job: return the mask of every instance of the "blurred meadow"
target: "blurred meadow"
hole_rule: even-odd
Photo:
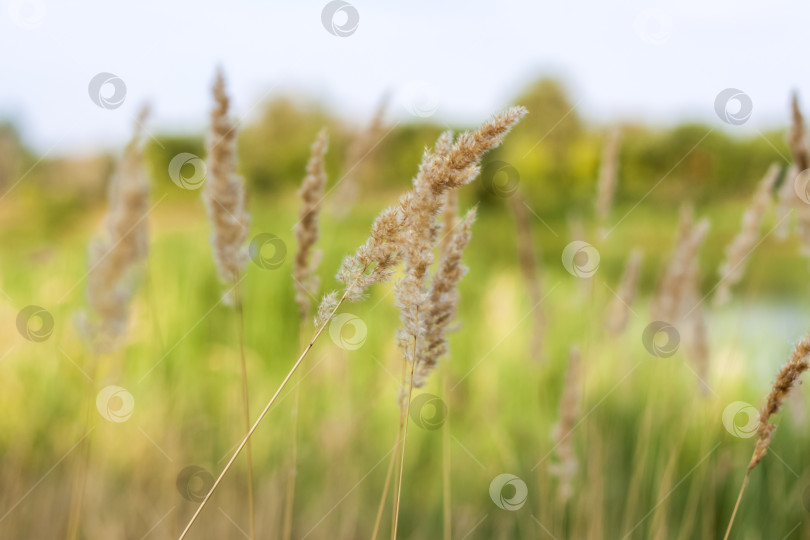
[[[561,82],[544,77],[502,105],[523,104],[530,113],[482,163],[482,174],[459,192],[461,212],[478,205],[478,217],[463,259],[469,271],[459,284],[459,308],[448,354],[412,403],[402,481],[398,538],[719,538],[725,532],[754,444],[750,416],[723,412],[736,402],[758,408],[795,342],[807,333],[808,260],[796,227],[796,206],[784,217],[775,210],[781,192],[792,193],[789,95],[785,96],[785,126],[748,136],[698,123],[601,125],[581,117]],[[118,348],[94,356],[75,326],[76,314],[86,309],[89,242],[103,225],[108,182],[124,149],[81,155],[41,155],[27,147],[13,122],[0,127],[0,290],[0,371],[0,538],[68,538],[77,476],[85,477],[78,538],[177,538],[243,436],[237,323],[211,258],[210,227],[198,189],[185,189],[171,179],[170,163],[180,153],[206,158],[204,132],[147,132],[144,155],[150,183],[149,257],[137,280],[124,339]],[[278,387],[313,332],[311,318],[299,325],[292,272],[300,199],[296,196],[317,131],[326,126],[330,140],[318,249],[323,252],[315,298],[334,288],[341,260],[365,241],[375,216],[410,187],[425,149],[448,127],[459,133],[478,124],[445,126],[428,118],[392,116],[390,100],[370,144],[357,150],[375,114],[372,102],[363,118],[349,119],[301,96],[275,95],[238,127],[238,170],[246,180],[251,240],[270,233],[281,240],[254,252],[241,283],[250,410],[254,420]],[[281,538],[293,451],[297,456],[291,538],[370,538],[396,440],[403,361],[394,336],[399,323],[392,283],[371,287],[368,299],[339,309],[356,317],[344,327],[328,327],[252,438],[257,538]],[[740,539],[810,537],[810,484],[806,392],[798,386],[780,416],[770,452],[752,474],[731,534]],[[668,321],[679,333],[673,352],[662,355],[644,336],[676,243],[681,204],[692,203],[695,215],[711,225],[698,253],[696,306],[705,316],[707,354],[694,353],[687,318]],[[773,162],[780,166],[755,247],[746,254],[745,273],[724,307],[710,301],[724,276],[719,270],[761,179]],[[189,534],[189,538],[248,538],[245,455],[241,455]],[[635,298],[627,307],[628,326],[616,332],[606,327],[632,249],[643,251]],[[618,126],[617,183],[608,214],[601,220],[595,211],[605,144]],[[516,216],[527,216],[542,301],[533,303],[520,263]],[[598,255],[598,266],[591,277],[577,276],[563,252],[572,241],[586,242]],[[392,514],[390,490],[379,535],[390,535]],[[22,309],[33,304],[46,310],[19,325]],[[568,369],[572,346],[579,350],[577,376]],[[52,335],[36,334],[51,315]],[[531,345],[539,327],[544,330],[539,351]],[[188,162],[180,176],[196,174]]]

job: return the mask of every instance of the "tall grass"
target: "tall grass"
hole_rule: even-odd
[[[719,422],[727,403],[759,392],[760,381],[744,382],[757,341],[720,323],[743,320],[751,312],[735,304],[702,309],[715,284],[705,277],[741,214],[744,229],[729,246],[722,276],[745,264],[749,273],[733,277],[735,303],[756,298],[757,288],[784,269],[769,258],[794,256],[795,243],[766,243],[770,216],[765,212],[777,175],[766,175],[748,211],[739,206],[701,209],[702,221],[685,211],[679,228],[666,212],[632,214],[616,237],[601,238],[602,264],[596,278],[578,279],[560,267],[561,240],[536,228],[531,216],[517,210],[518,228],[485,203],[458,219],[458,208],[474,200],[471,190],[457,190],[475,179],[481,157],[499,144],[525,111],[513,108],[458,138],[446,133],[424,157],[410,191],[374,219],[368,239],[357,238],[353,231],[372,220],[371,203],[352,210],[339,227],[318,224],[326,177],[326,134],[317,135],[298,200],[253,201],[261,230],[293,231],[298,248],[290,269],[295,279],[249,272],[244,248],[249,220],[244,185],[236,174],[235,131],[221,76],[216,84],[206,201],[214,233],[212,241],[220,281],[232,288],[239,333],[239,353],[231,352],[233,311],[217,309],[222,291],[212,274],[197,271],[209,255],[200,244],[201,217],[194,206],[179,204],[158,215],[161,233],[152,246],[158,301],[164,309],[168,351],[156,360],[149,351],[144,302],[114,280],[126,317],[109,316],[122,341],[120,374],[137,396],[138,414],[127,424],[95,427],[93,454],[86,471],[71,456],[71,423],[84,390],[68,358],[82,348],[75,334],[61,330],[43,349],[23,349],[41,364],[36,368],[12,355],[3,365],[12,374],[1,383],[0,405],[9,410],[27,406],[26,425],[12,414],[0,419],[3,456],[0,525],[9,535],[113,537],[125,530],[137,537],[161,532],[222,538],[236,535],[247,515],[249,536],[352,538],[380,535],[391,490],[391,537],[640,537],[717,538],[738,519],[740,528],[765,524],[780,538],[802,514],[795,496],[801,482],[762,460],[775,440],[773,418],[807,366],[810,338],[800,341],[773,387],[759,416],[756,446],[739,493],[735,473],[744,443]],[[69,276],[51,276],[48,267],[3,271],[3,284],[18,298],[38,292],[50,301],[84,271],[73,252],[84,239],[68,237],[58,252]],[[361,354],[338,354],[319,337],[349,301],[371,331]],[[653,317],[673,321],[690,341],[670,359],[651,358],[639,339]],[[419,391],[439,393],[454,417],[437,432],[412,427],[413,397]],[[503,508],[487,492],[491,480],[502,472],[513,473],[528,485],[529,500],[514,512]],[[187,502],[174,492],[177,468],[196,460],[221,472]],[[127,218],[108,221],[136,267],[144,254],[120,226],[148,209],[146,192],[138,188],[125,197]],[[310,339],[306,337],[311,304],[319,286],[316,243],[323,249],[323,268],[337,268],[341,290],[326,294],[318,307]],[[526,361],[536,354],[530,337],[541,328],[526,320],[540,293],[533,281],[541,271],[546,289],[543,364]],[[803,428],[784,425],[779,437],[781,459],[795,466],[808,440]],[[246,433],[232,449],[233,403],[226,382],[241,380]],[[619,174],[615,167],[603,189],[612,195],[583,220],[590,226],[604,224],[611,208],[630,211],[612,198]],[[262,390],[277,388],[260,414],[251,422],[247,382]],[[86,511],[67,479],[75,472],[86,477],[94,512]],[[228,476],[240,454],[258,448],[246,479]],[[756,467],[769,468],[745,509],[743,493]],[[56,461],[48,490],[32,462]],[[60,525],[43,523],[39,509],[47,505]],[[656,265],[664,274],[655,295],[650,293]],[[110,213],[118,211],[121,191],[111,190]],[[278,420],[277,410],[297,411],[290,424]],[[340,263],[338,257],[360,241],[362,246]],[[677,236],[671,254],[661,237]],[[180,431],[166,425],[166,418],[183,421]],[[29,397],[47,379],[50,390]],[[514,253],[533,263],[515,266]],[[397,309],[384,300],[394,291]],[[469,265],[473,279],[460,280]],[[442,380],[431,374],[442,364]],[[465,327],[453,337],[456,320]],[[587,282],[587,296],[576,293]]]

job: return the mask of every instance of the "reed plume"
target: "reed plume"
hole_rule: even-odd
[[[480,170],[479,163],[484,154],[499,145],[511,129],[527,112],[523,107],[515,107],[495,116],[473,133],[463,133],[454,143],[451,132],[446,132],[439,137],[433,153],[426,151],[412,190],[401,202],[406,222],[402,240],[404,275],[396,285],[395,290],[402,325],[397,334],[404,361],[411,372],[400,390],[400,425],[404,424],[400,451],[399,488],[395,499],[393,536],[396,536],[407,430],[407,421],[413,388],[423,386],[427,377],[447,350],[445,331],[455,312],[455,286],[465,271],[460,264],[461,253],[469,238],[469,228],[476,213],[469,213],[456,233],[446,256],[442,260],[428,289],[428,271],[434,260],[433,254],[441,227],[437,220],[438,214],[442,211],[447,191],[466,185],[476,177]]]
[[[530,357],[536,361],[543,361],[543,347],[546,324],[544,313],[540,305],[542,301],[542,286],[535,253],[535,249],[532,235],[530,214],[527,209],[525,200],[519,191],[510,198],[510,204],[515,220],[517,235],[518,258],[521,272],[530,304],[533,308],[532,313],[532,327],[529,348]]]
[[[150,111],[145,106],[138,115],[133,136],[116,168],[110,182],[108,194],[108,208],[102,232],[90,245],[87,296],[90,313],[80,313],[77,318],[79,329],[88,339],[94,352],[110,352],[125,333],[128,321],[129,305],[136,289],[136,284],[148,253],[148,225],[149,185],[144,166],[142,145],[143,127]]]
[[[683,312],[690,267],[696,257],[709,229],[709,222],[705,218],[693,226],[691,206],[684,206],[681,210],[681,216],[678,237],[673,254],[670,259],[660,286],[652,311],[654,319],[670,322],[675,321]]]
[[[714,305],[721,306],[728,302],[731,296],[731,288],[738,283],[743,277],[748,257],[760,237],[760,229],[764,216],[772,202],[771,192],[780,172],[779,164],[772,164],[763,178],[759,183],[750,206],[743,215],[741,229],[726,249],[726,257],[719,270],[721,280],[714,296]]]
[[[560,405],[560,418],[558,423],[552,431],[552,437],[555,443],[554,451],[558,460],[551,468],[550,473],[559,478],[558,496],[562,502],[567,502],[573,493],[573,482],[578,468],[578,464],[571,435],[576,425],[580,414],[579,407],[581,379],[581,358],[579,348],[573,345],[569,352],[569,358]]]
[[[250,216],[246,208],[246,199],[243,179],[236,174],[236,127],[229,117],[230,101],[225,91],[225,81],[222,72],[218,70],[213,88],[215,104],[211,114],[211,129],[208,154],[206,162],[207,177],[203,191],[203,196],[212,226],[211,241],[215,263],[222,283],[231,284],[237,282],[248,261],[245,243],[250,223]]]
[[[403,201],[407,224],[403,239],[405,274],[395,288],[402,326],[397,336],[406,362],[413,367],[418,378],[411,381],[416,388],[422,386],[425,378],[445,349],[435,343],[436,335],[413,348],[413,344],[433,331],[442,320],[434,318],[432,303],[441,297],[436,291],[444,283],[436,283],[439,273],[435,276],[432,292],[427,289],[428,270],[434,260],[433,254],[440,229],[436,217],[442,209],[446,192],[471,182],[479,174],[479,162],[485,153],[499,145],[509,131],[527,112],[523,107],[514,107],[496,116],[474,133],[463,133],[454,144],[451,132],[444,133],[437,142],[434,153],[426,152],[409,197]]]
[[[629,256],[623,273],[620,282],[620,286],[607,311],[606,328],[614,335],[619,335],[624,332],[629,321],[629,316],[632,311],[632,305],[635,297],[640,271],[643,254],[640,249],[637,248],[632,250]]]
[[[476,216],[476,208],[469,210],[458,226],[446,251],[442,256],[432,280],[426,304],[426,311],[423,324],[425,328],[424,337],[418,343],[416,364],[413,385],[417,388],[424,386],[425,380],[435,368],[439,359],[448,352],[446,333],[456,314],[458,298],[457,285],[468,269],[461,262],[463,252],[471,237],[471,228]]]
[[[789,220],[789,212],[796,207],[799,201],[794,186],[794,180],[798,173],[794,164],[791,164],[787,170],[777,193],[777,202],[775,210],[775,216],[777,220],[775,235],[778,239],[784,240],[788,237],[791,231],[791,223]]]
[[[344,258],[336,278],[345,285],[341,294],[335,291],[326,294],[319,305],[315,321],[315,333],[228,461],[181,534],[180,540],[186,536],[215,491],[264,418],[305,359],[314,344],[345,301],[360,301],[371,285],[387,281],[403,258],[409,244],[408,238],[421,218],[416,213],[429,211],[434,218],[441,209],[446,192],[471,182],[478,173],[477,162],[484,153],[499,144],[510,130],[527,112],[523,107],[514,107],[494,117],[475,132],[462,134],[457,142],[451,145],[452,135],[446,134],[439,138],[436,149],[443,149],[438,155],[427,152],[413,189],[401,197],[398,206],[385,209],[374,221],[369,239],[351,256]]]
[[[708,328],[702,303],[700,299],[699,268],[696,256],[689,265],[685,279],[684,292],[685,303],[694,306],[685,313],[687,329],[687,344],[689,352],[689,359],[694,366],[700,383],[699,388],[702,396],[707,396],[710,389],[707,380],[709,375],[710,359],[710,353],[708,337]]]
[[[795,176],[788,176],[785,181],[794,184],[800,180],[797,175],[808,175],[810,171],[806,172],[810,166],[810,151],[808,147],[803,116],[798,103],[798,95],[794,93],[791,101],[792,121],[788,136],[788,143],[792,154],[796,172]],[[794,194],[793,201],[797,216],[797,231],[802,244],[802,252],[805,256],[810,255],[810,203],[798,197],[794,188]],[[805,185],[805,199],[810,196]]]
[[[306,169],[307,173],[298,192],[302,202],[299,212],[299,220],[294,229],[298,245],[293,266],[293,275],[299,314],[302,320],[306,319],[310,304],[310,296],[317,290],[319,283],[318,277],[313,273],[320,261],[321,251],[313,251],[313,247],[318,239],[319,233],[318,222],[326,179],[326,175],[324,167],[324,158],[328,145],[328,139],[326,130],[321,130],[311,148],[311,156]]]
[[[603,225],[610,211],[618,182],[618,158],[620,138],[620,129],[617,125],[609,133],[603,149],[598,180],[598,194],[596,206],[596,212],[598,223]]]
[[[788,135],[788,142],[795,164],[800,172],[810,168],[810,151],[808,147],[805,132],[804,118],[799,105],[797,93],[794,92],[791,101],[791,113],[792,120],[790,129]]]
[[[743,493],[748,482],[750,473],[760,462],[766,454],[777,425],[770,422],[770,417],[779,412],[784,401],[799,381],[801,374],[809,368],[808,355],[810,355],[810,334],[801,339],[796,345],[788,361],[780,370],[776,380],[771,389],[762,408],[759,413],[759,422],[757,430],[758,436],[754,451],[748,465],[742,486],[726,532],[725,539],[729,536]]]
[[[354,255],[345,257],[336,277],[344,286],[342,296],[338,297],[338,291],[333,291],[325,294],[318,308],[314,326],[320,327],[328,322],[343,301],[357,302],[364,298],[366,290],[373,284],[386,282],[392,276],[395,269],[402,259],[401,244],[401,236],[404,225],[402,208],[390,207],[382,211],[372,224],[371,233],[366,242],[357,249]]]

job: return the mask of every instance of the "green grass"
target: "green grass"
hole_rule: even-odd
[[[754,441],[731,436],[720,419],[726,404],[739,400],[759,406],[779,366],[810,323],[800,308],[807,291],[807,262],[797,255],[797,241],[766,240],[756,251],[731,308],[709,312],[712,364],[709,395],[703,398],[683,346],[675,356],[661,360],[648,354],[641,341],[651,291],[674,238],[677,208],[616,207],[612,223],[628,215],[599,247],[602,260],[589,294],[563,269],[559,256],[569,240],[566,222],[534,223],[546,299],[541,307],[549,321],[544,364],[527,357],[530,308],[516,263],[513,226],[504,206],[483,206],[465,262],[471,268],[460,287],[460,329],[451,336],[451,354],[423,391],[439,395],[448,406],[451,437],[453,538],[522,538],[562,538],[714,538],[723,535]],[[0,518],[1,537],[62,537],[78,453],[70,451],[85,433],[84,412],[102,387],[116,383],[135,396],[134,414],[124,423],[110,423],[92,410],[88,439],[91,458],[83,526],[85,537],[165,538],[178,535],[197,505],[181,497],[174,482],[185,466],[198,464],[216,476],[242,435],[238,347],[233,309],[223,303],[208,246],[208,228],[201,205],[170,202],[157,206],[152,224],[153,244],[147,275],[135,299],[127,342],[119,352],[101,357],[99,373],[91,383],[80,370],[91,363],[71,321],[83,304],[86,241],[100,215],[84,215],[54,238],[35,226],[3,229],[4,260],[0,285],[7,295],[0,308],[3,343],[0,384]],[[325,332],[300,370],[299,467],[293,538],[364,538],[370,535],[397,426],[396,383],[401,364],[394,337],[398,319],[390,286],[373,288],[367,301],[340,309],[361,317],[369,333],[358,351],[342,351]],[[282,268],[266,271],[250,263],[243,285],[251,411],[255,419],[298,355],[299,326],[290,275],[297,202],[291,197],[252,201],[252,234],[269,231],[285,240],[289,254]],[[735,538],[799,538],[810,533],[801,499],[810,479],[803,466],[808,441],[805,401],[788,402],[770,454],[754,472],[735,525]],[[442,525],[442,433],[409,426],[399,538],[441,538]],[[253,437],[259,537],[279,535],[290,449],[291,387]],[[569,348],[579,343],[583,356],[581,420],[572,436],[580,466],[571,503],[560,504],[548,466],[555,460],[551,432],[556,420]],[[193,530],[192,538],[238,538],[247,521],[244,461],[240,460]],[[631,246],[645,249],[641,296],[626,334],[614,339],[603,330],[603,314]],[[393,198],[357,209],[341,224],[324,216],[322,282],[331,289],[340,260],[366,238],[373,216]],[[714,224],[701,258],[704,292],[712,289],[725,244],[737,229],[743,205],[731,203],[704,211]],[[57,321],[54,334],[42,344],[25,341],[15,329],[16,312],[30,303],[46,307]],[[516,474],[530,491],[525,506],[515,512],[499,509],[489,497],[489,483],[500,473]],[[382,525],[384,536],[390,525],[390,499]]]

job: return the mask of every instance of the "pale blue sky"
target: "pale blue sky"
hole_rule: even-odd
[[[545,73],[564,77],[581,114],[600,123],[626,118],[668,123],[694,117],[741,133],[785,123],[789,91],[798,87],[810,105],[810,70],[806,34],[810,3],[797,1],[706,0],[585,2],[436,0],[383,1],[350,0],[360,17],[356,31],[348,37],[336,37],[325,30],[320,16],[327,1],[188,0],[75,0],[0,0],[0,117],[12,117],[22,125],[26,139],[40,151],[65,151],[120,144],[127,136],[138,105],[149,99],[153,103],[155,128],[199,129],[207,122],[208,90],[215,65],[225,66],[238,112],[249,116],[266,92],[298,89],[320,98],[347,117],[368,118],[384,89],[395,91],[394,116],[409,116],[407,101],[411,88],[426,89],[428,100],[420,106],[435,109],[434,119],[473,124],[505,105],[530,79]],[[741,127],[724,126],[714,113],[714,96],[727,87],[739,88],[750,96],[754,106],[750,120]],[[88,83],[99,72],[112,72],[125,82],[127,91],[123,106],[109,110],[96,106],[88,95]]]

